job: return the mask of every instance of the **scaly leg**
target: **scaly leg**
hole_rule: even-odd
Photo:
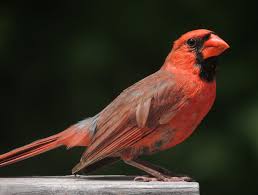
[[[135,178],[135,181],[142,181],[146,182],[151,181],[163,181],[170,182],[187,181],[191,181],[193,180],[189,177],[185,176],[181,177],[173,176],[170,174],[172,173],[167,170],[162,168],[151,164],[137,159],[133,159],[135,160],[124,160],[125,163],[135,167],[155,177],[153,179],[152,177],[140,176]]]

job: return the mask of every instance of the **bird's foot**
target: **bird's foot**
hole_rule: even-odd
[[[147,182],[155,181],[170,182],[189,182],[193,181],[193,179],[187,176],[175,177],[177,176],[166,176],[162,178],[159,178],[147,176],[138,176],[134,178],[134,181]]]
[[[180,176],[182,177],[178,176],[173,176],[175,177],[167,177],[162,181],[169,182],[189,182],[193,181],[193,179],[187,176]]]
[[[156,181],[160,181],[158,178],[146,176],[138,176],[134,178],[134,181],[145,182]]]

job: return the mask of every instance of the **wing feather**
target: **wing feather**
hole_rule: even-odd
[[[142,102],[139,103],[136,108],[136,119],[138,127],[142,127],[141,128],[145,127],[149,114],[150,109],[151,105],[152,98],[147,99],[146,101]]]
[[[164,70],[160,70],[135,84],[125,90],[109,105],[100,113],[97,123],[97,131],[93,139],[88,148],[83,155],[80,162],[73,170],[74,173],[89,165],[104,158],[117,153],[131,146],[155,130],[158,125],[168,123],[179,108],[185,98],[180,84],[175,85],[175,80],[172,74]]]

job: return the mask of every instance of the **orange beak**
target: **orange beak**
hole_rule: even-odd
[[[203,47],[202,54],[204,59],[206,59],[210,57],[218,56],[224,52],[224,51],[230,47],[226,42],[216,35],[215,34],[211,34],[210,38],[205,42]]]

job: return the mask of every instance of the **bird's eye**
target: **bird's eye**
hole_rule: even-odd
[[[187,45],[189,45],[191,47],[195,47],[196,46],[196,42],[197,42],[195,39],[191,38],[187,40]]]

